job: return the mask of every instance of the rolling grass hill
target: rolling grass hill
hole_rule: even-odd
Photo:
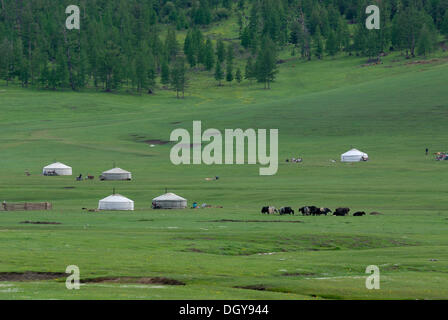
[[[443,299],[448,297],[448,234],[448,212],[447,163],[435,161],[423,153],[427,146],[431,152],[447,151],[448,90],[448,61],[445,54],[425,60],[406,60],[397,55],[389,55],[382,65],[362,67],[363,59],[350,56],[307,63],[291,58],[280,66],[281,73],[272,90],[262,90],[259,85],[246,82],[240,85],[219,87],[201,72],[191,79],[185,100],[177,100],[171,91],[160,90],[151,96],[133,96],[120,94],[57,92],[25,90],[12,86],[0,86],[0,191],[1,199],[9,202],[50,201],[55,208],[48,212],[0,212],[0,272],[64,272],[67,265],[79,265],[82,279],[105,277],[162,277],[183,281],[185,285],[146,284],[127,280],[88,282],[75,292],[65,289],[65,279],[27,282],[0,281],[0,298],[133,299]],[[202,120],[203,129],[250,128],[279,129],[279,170],[275,176],[258,176],[259,165],[209,166],[201,165],[173,166],[168,158],[173,143],[150,146],[152,140],[167,141],[175,128],[192,129],[192,120]],[[383,215],[359,217],[262,216],[259,208],[269,204],[297,208],[307,204],[327,207],[348,206],[354,211],[380,211]],[[163,193],[166,188],[192,201],[224,207],[193,210],[156,211],[150,209],[151,199]],[[137,211],[88,213],[80,208],[96,208],[99,200],[109,195],[114,187],[122,194],[134,200]],[[132,172],[135,180],[129,182],[100,182],[96,176],[109,168],[114,164]],[[74,177],[42,177],[42,167],[57,160],[73,167]],[[357,164],[331,163],[352,146],[368,153],[371,161]],[[367,265],[379,265],[381,273],[381,290],[367,290],[365,286]],[[74,176],[80,173],[95,175],[96,180],[76,182]],[[24,221],[48,221],[62,223],[58,225],[20,224]],[[284,158],[303,156],[302,164],[285,163]],[[218,181],[204,181],[215,176],[221,177]],[[23,172],[28,169],[32,175],[28,178]]]

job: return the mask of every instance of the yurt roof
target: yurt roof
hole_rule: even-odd
[[[47,168],[72,168],[62,163],[58,162],[51,164],[43,168]]]
[[[122,174],[122,173],[126,174],[131,173],[127,171],[117,167],[118,168],[114,168],[104,172],[102,173],[109,173]]]
[[[187,200],[173,193],[167,193],[165,194],[160,196],[153,199],[153,201],[185,201]]]
[[[119,194],[113,194],[99,201],[110,202],[133,202],[133,201]]]
[[[360,155],[365,155],[367,154],[357,149],[352,149],[347,152],[343,154],[343,156],[347,156]]]

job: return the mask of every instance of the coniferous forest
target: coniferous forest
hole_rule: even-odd
[[[304,60],[329,59],[337,55],[358,55],[370,60],[378,60],[385,52],[398,51],[407,57],[425,56],[438,49],[438,39],[448,36],[448,0],[390,0],[386,1],[330,0],[119,0],[90,0],[66,1],[44,0],[0,0],[0,79],[7,85],[17,83],[24,87],[79,90],[89,88],[111,92],[125,88],[129,91],[141,93],[153,93],[159,88],[171,88],[182,98],[190,74],[201,72],[215,80],[218,85],[228,82],[257,81],[267,89],[277,76],[278,51],[289,50],[291,55],[299,56]],[[223,39],[213,34],[207,35],[208,26],[221,23],[232,18],[239,30],[239,39]],[[376,4],[381,9],[381,29],[372,31],[365,28],[366,7],[370,4]],[[66,7],[73,4],[80,8],[80,30],[69,30],[65,27]]]

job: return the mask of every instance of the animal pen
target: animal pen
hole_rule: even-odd
[[[23,203],[11,203],[3,202],[0,207],[0,211],[32,211],[47,210],[51,210],[52,208],[52,204],[48,202],[36,203],[31,203],[27,202]]]

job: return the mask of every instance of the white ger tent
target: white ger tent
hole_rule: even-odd
[[[101,210],[134,210],[134,201],[131,200],[119,194],[113,194],[99,201],[99,204],[98,209]]]
[[[341,162],[355,162],[364,161],[368,160],[368,154],[365,153],[356,149],[352,149],[347,152],[341,155]]]
[[[166,209],[183,209],[187,207],[187,200],[173,193],[167,193],[165,194],[155,198],[152,200],[153,208]]]
[[[103,172],[100,177],[101,180],[131,180],[132,178],[131,172],[129,172],[120,168],[113,168],[113,169]]]
[[[72,168],[62,163],[58,162],[51,164],[43,168],[43,175],[52,174],[63,176],[68,176],[72,175]]]

